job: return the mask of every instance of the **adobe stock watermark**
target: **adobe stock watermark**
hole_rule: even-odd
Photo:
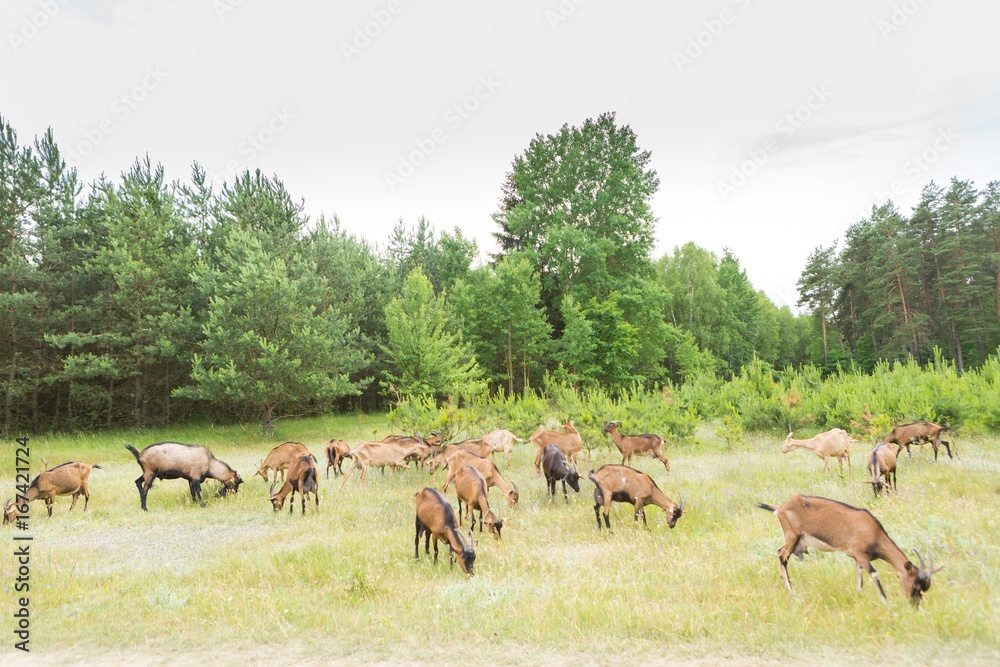
[[[256,131],[247,135],[237,148],[238,155],[243,159],[242,164],[249,165],[288,128],[296,117],[295,107],[290,108],[286,103],[278,107],[274,107],[270,116]],[[224,169],[212,174],[213,180],[220,184],[234,178],[241,170],[241,161],[234,159],[226,162]]]
[[[587,0],[561,0],[555,8],[546,10],[545,15],[551,30],[554,31],[562,24],[569,20],[576,12],[579,7],[586,4]]]
[[[673,59],[679,72],[682,73],[716,43],[729,26],[735,23],[740,13],[750,7],[752,0],[732,0],[738,11],[728,8],[724,9],[715,17],[702,22],[703,28],[695,34],[689,37],[684,48],[673,52]]]
[[[37,10],[28,15],[23,17],[16,31],[8,32],[8,40],[15,55],[44,29],[61,11],[63,7],[69,4],[70,0],[40,0],[37,4]]]
[[[353,35],[350,41],[344,41],[340,42],[340,48],[345,60],[349,63],[371,45],[405,8],[401,0],[389,0],[385,7],[370,12],[371,19],[360,25],[355,27]]]
[[[890,35],[898,31],[909,22],[912,17],[925,5],[928,0],[901,0],[903,1],[892,5],[892,9],[888,18],[879,19],[876,24],[884,40],[888,40]]]
[[[225,20],[228,15],[234,12],[245,4],[245,0],[213,0],[212,7],[216,14],[217,18],[221,21]]]
[[[873,194],[873,202],[877,205],[881,205],[891,200],[896,200],[904,192],[908,185],[917,181],[947,152],[955,145],[960,136],[949,126],[938,129],[933,140],[924,150],[909,157],[901,164],[900,173],[908,179],[894,179],[886,190],[878,191]],[[862,211],[859,218],[865,218],[870,214]]]
[[[821,109],[834,94],[823,85],[811,87],[810,92],[804,103],[779,118],[774,127],[777,136],[769,136],[760,146],[747,151],[747,159],[732,167],[728,181],[717,181],[716,187],[724,203],[751,179],[781,147],[783,142],[787,142],[796,132],[813,118],[814,113]]]
[[[480,108],[481,104],[493,96],[502,83],[495,80],[492,75],[480,77],[477,85],[471,93],[445,110],[441,117],[447,127],[437,127],[426,136],[414,140],[415,149],[404,155],[399,154],[397,167],[392,171],[386,171],[383,176],[390,191],[394,191],[434,154],[440,145],[447,141],[450,132],[457,130]]]
[[[82,139],[72,144],[66,154],[67,164],[72,167],[78,167],[86,157],[90,155],[119,127],[119,123],[124,121],[149,98],[150,94],[160,86],[169,74],[159,66],[148,66],[141,81],[113,100],[110,106],[110,114],[104,117],[94,126],[84,130]]]

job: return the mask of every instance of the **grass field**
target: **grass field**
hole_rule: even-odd
[[[335,435],[352,442],[389,432],[381,417],[338,417],[283,422],[273,439],[241,428],[185,428],[164,432],[96,434],[32,438],[33,472],[71,459],[103,465],[91,475],[91,507],[69,513],[69,498],[57,499],[53,518],[46,519],[42,503],[32,504],[31,653],[26,661],[6,627],[0,662],[136,664],[299,662],[333,663],[514,664],[997,664],[1000,660],[1000,441],[954,438],[962,459],[933,461],[928,447],[900,460],[898,494],[875,499],[865,478],[864,445],[853,455],[853,477],[823,474],[819,459],[802,450],[782,456],[779,437],[751,437],[728,452],[706,427],[694,442],[669,445],[672,474],[648,457],[637,462],[671,498],[686,497],[686,513],[671,531],[661,510],[648,507],[649,531],[633,523],[630,506],[614,505],[611,532],[597,531],[587,470],[620,459],[607,443],[595,443],[592,462],[581,461],[581,493],[551,502],[532,466],[534,452],[520,444],[510,471],[499,456],[500,470],[520,486],[521,504],[511,511],[494,489],[490,500],[510,518],[500,544],[485,536],[477,546],[476,577],[468,578],[446,560],[413,559],[413,494],[425,485],[443,485],[443,474],[370,472],[367,485],[322,479],[319,513],[274,514],[267,499],[268,485],[251,473],[269,448],[287,439],[301,440],[322,459],[322,442]],[[917,611],[909,606],[890,565],[877,561],[890,603],[883,605],[869,579],[858,594],[853,561],[843,554],[813,554],[788,566],[797,595],[789,595],[780,581],[776,552],[783,539],[776,517],[753,506],[758,500],[776,505],[795,492],[834,498],[871,510],[902,549],[932,552],[941,570]],[[123,445],[142,446],[165,438],[207,445],[248,480],[237,496],[215,499],[215,482],[205,482],[206,507],[193,505],[184,481],[158,481],[149,494],[149,513],[141,513],[135,485],[139,467]],[[0,557],[0,585],[8,611],[15,605],[13,557]],[[9,443],[0,476],[4,497],[11,496],[14,446]],[[9,546],[13,529],[3,528]]]

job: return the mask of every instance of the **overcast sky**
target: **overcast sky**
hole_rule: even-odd
[[[438,230],[459,227],[490,252],[501,181],[533,137],[611,110],[635,131],[662,182],[652,206],[658,219],[656,256],[690,240],[715,252],[731,247],[755,284],[779,304],[796,304],[795,285],[809,251],[836,239],[877,202],[891,196],[907,214],[930,179],[944,186],[953,175],[981,185],[1000,178],[1000,48],[995,46],[1000,4],[974,0],[852,0],[818,3],[787,0],[725,0],[678,2],[587,0],[276,2],[264,0],[4,0],[0,6],[0,110],[26,142],[49,127],[85,182],[124,171],[142,154],[164,164],[169,179],[187,179],[196,160],[218,181],[248,167],[277,175],[312,216],[337,214],[347,229],[383,244],[396,220],[426,216]]]

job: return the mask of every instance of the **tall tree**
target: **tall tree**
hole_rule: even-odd
[[[455,323],[444,295],[435,295],[429,280],[418,266],[405,279],[401,296],[389,302],[385,309],[387,332],[387,343],[384,347],[388,368],[384,375],[386,387],[402,396],[426,396],[438,398],[449,396],[470,396],[482,390],[481,372],[471,347],[463,338]]]
[[[823,368],[829,368],[829,347],[827,327],[830,310],[836,295],[837,286],[835,273],[837,264],[836,251],[836,243],[826,248],[819,246],[810,254],[798,284],[800,297],[797,305],[809,307],[819,322],[822,336]]]

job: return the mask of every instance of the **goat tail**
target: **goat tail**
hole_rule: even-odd
[[[773,507],[769,505],[762,503],[757,503],[756,506],[764,510],[771,512],[776,512],[776,508]]]
[[[101,466],[97,464],[92,464],[91,467],[93,469],[103,469],[102,466]]]
[[[132,453],[136,460],[136,461],[141,463],[140,458],[140,454],[136,448],[131,445],[125,445],[126,448]]]
[[[950,425],[943,425],[941,428],[942,431],[949,431],[951,430]]]

